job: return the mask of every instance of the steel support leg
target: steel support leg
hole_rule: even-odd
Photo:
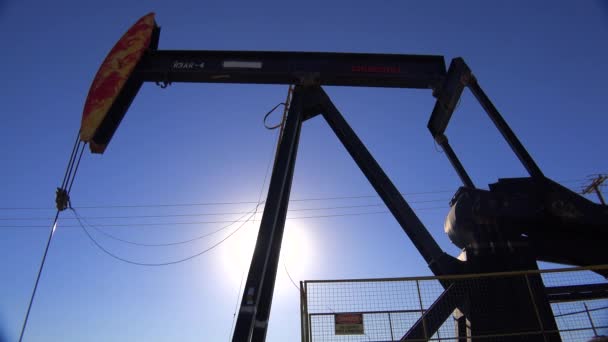
[[[475,77],[472,77],[467,84],[467,86],[471,91],[488,115],[505,139],[520,161],[529,173],[531,177],[538,178],[544,178],[544,175],[530,155],[493,104],[479,85]]]
[[[295,144],[291,156],[287,177],[290,181],[286,185],[284,197],[280,204],[279,212],[286,214],[278,216],[277,226],[281,229],[277,229],[271,245],[270,254],[267,264],[267,269],[264,276],[262,292],[255,321],[254,329],[251,342],[261,342],[265,341],[270,313],[279,261],[285,222],[292,182],[296,159],[300,133],[300,129],[296,131]],[[300,89],[300,105],[302,106],[302,102],[304,89]],[[292,105],[297,104],[292,101]]]
[[[474,184],[455,153],[452,148],[448,141],[447,137],[443,133],[435,137],[436,142],[441,146],[448,159],[456,171],[461,180],[465,186],[471,188],[475,188]]]
[[[460,312],[459,313],[459,314],[454,316],[455,322],[455,332],[457,341],[462,342],[471,342],[470,334],[470,330],[468,326],[468,321],[465,315]]]
[[[401,341],[430,339],[437,331],[445,321],[449,318],[456,308],[461,306],[464,301],[464,292],[459,283],[452,283],[418,320],[401,339]]]
[[[303,88],[298,86],[294,89],[294,94],[289,111],[283,136],[280,143],[276,162],[274,166],[265,207],[247,279],[245,286],[232,340],[234,342],[246,342],[251,341],[255,328],[258,340],[265,338],[268,316],[270,310],[278,260],[287,210],[300,131],[302,123],[303,101]]]
[[[447,274],[457,273],[456,267],[460,264],[454,258],[444,253],[389,178],[382,169],[331,101],[325,92],[319,86],[318,95],[323,116],[336,135],[364,174],[425,260],[435,275]]]

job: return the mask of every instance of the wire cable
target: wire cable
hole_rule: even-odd
[[[176,222],[164,223],[145,223],[141,224],[137,223],[133,224],[98,224],[97,227],[142,227],[153,226],[176,225],[193,225],[204,224],[227,223],[235,222],[230,220],[222,220],[220,221]],[[303,219],[326,218],[333,217],[356,216],[379,214],[387,214],[391,212],[385,209],[384,211],[362,212],[345,213],[339,214],[315,215],[305,216],[287,217],[286,220]],[[3,225],[5,226],[0,226],[0,228],[42,228],[48,226],[40,225],[22,225],[18,226],[10,225]],[[436,207],[429,207],[413,209],[419,211],[443,209],[448,209],[448,206],[438,206]],[[80,227],[80,225],[65,225],[64,228],[71,228]],[[252,220],[252,222],[259,221],[257,220]],[[244,221],[236,221],[240,223]]]
[[[300,291],[300,287],[295,283],[288,270],[285,262],[283,262],[284,269],[290,281],[293,285],[298,291],[298,292]]]
[[[138,246],[143,247],[163,247],[180,245],[189,243],[200,240],[206,237],[208,237],[226,229],[239,222],[248,214],[253,213],[257,208],[253,209],[226,225],[214,231],[185,240],[178,241],[174,242],[164,243],[142,243],[134,241],[121,238],[109,233],[95,225],[92,224],[86,221],[84,217],[80,216],[80,218],[85,224],[94,229],[105,236],[109,238],[120,242]]]
[[[65,188],[68,179],[71,172],[71,170],[75,156],[75,154],[79,145],[79,138],[80,132],[77,133],[77,134],[68,164],[65,174],[64,173],[64,178],[61,185],[61,188]]]
[[[84,152],[86,147],[86,144],[81,144],[82,146],[79,156],[76,163],[70,183],[66,190],[68,194],[70,193],[75,180],[78,169]],[[67,186],[67,182],[65,185]]]
[[[271,126],[268,125],[267,122],[268,117],[280,106],[283,105],[283,106],[287,106],[287,104],[282,102],[273,107],[269,112],[268,111],[265,115],[263,119],[263,121],[264,127],[270,130],[273,130],[282,126],[283,124],[283,120],[281,120],[281,122],[275,125]]]
[[[107,237],[114,240],[125,243],[143,247],[161,247],[172,246],[190,243],[199,240],[217,233],[228,228],[234,224],[241,221],[247,214],[253,213],[254,217],[253,218],[255,223],[255,216],[260,205],[264,203],[261,199],[266,182],[270,166],[270,162],[269,162],[265,172],[265,176],[260,191],[257,204],[254,209],[247,212],[241,213],[243,215],[226,225],[212,232],[194,237],[190,239],[175,242],[150,244],[148,243],[142,243],[121,238],[107,232],[97,226],[90,223],[83,217],[79,215],[79,218],[86,224]],[[148,215],[148,217],[163,217],[160,215]],[[77,211],[73,208],[74,212]]]
[[[257,201],[229,201],[227,202],[210,202],[188,203],[170,203],[148,204],[129,204],[107,205],[76,206],[75,209],[96,209],[119,208],[145,208],[168,207],[183,207],[206,206],[234,205],[251,204],[257,204]],[[371,198],[379,198],[378,194],[372,195],[357,195],[339,196],[317,197],[300,198],[290,199],[290,202],[323,201]],[[456,191],[444,189],[446,190],[440,190],[413,192],[405,192],[399,193],[403,196],[407,196],[428,195],[444,193],[453,193]],[[48,207],[0,207],[0,210],[4,211],[15,210],[49,210],[54,208]],[[569,179],[556,182],[560,183],[571,183],[583,181],[587,179]]]
[[[112,216],[80,216],[84,219],[121,219],[144,218],[155,218],[178,217],[190,217],[211,216],[234,215],[241,215],[250,213],[252,210],[248,211],[242,212],[229,212],[207,213],[179,214],[147,215],[134,215]],[[333,210],[338,209],[350,209],[359,208],[380,207],[384,207],[385,203],[380,203],[376,204],[351,205],[345,206],[322,207],[302,208],[289,209],[288,212],[307,211]],[[37,220],[52,220],[52,217],[14,217],[12,218],[0,218],[0,221],[14,221]],[[432,200],[410,201],[409,203],[424,203],[443,202],[448,203],[450,199],[435,199],[437,200]],[[64,218],[64,220],[75,220],[75,218],[71,218]],[[262,204],[266,201],[262,201]]]
[[[40,265],[32,293],[30,299],[24,320],[20,334],[19,341],[20,342],[22,341],[28,321],[31,310],[41,276],[48,253],[53,236],[56,229],[60,211],[58,209],[50,232],[47,240],[46,245]]]
[[[44,252],[41,260],[36,279],[28,305],[28,306],[19,337],[19,342],[21,342],[23,338],[27,325],[41,276],[54,234],[56,230],[60,212],[65,209],[65,201],[69,202],[69,192],[64,189],[69,182],[71,186],[75,177],[78,166],[74,169],[75,156],[81,144],[84,146],[79,140],[79,134],[77,134],[68,165],[65,172],[61,187],[57,189],[57,209],[50,232],[49,233]],[[60,194],[64,194],[63,200],[60,203],[59,196]],[[82,151],[77,163],[79,164],[82,156]]]
[[[205,249],[199,252],[184,258],[160,263],[148,263],[133,261],[119,256],[111,252],[102,246],[90,233],[80,219],[77,212],[70,208],[73,212],[82,229],[94,245],[107,255],[119,261],[130,264],[139,266],[156,267],[178,264],[198,257],[214,249],[222,244],[240,230],[253,216],[253,213],[233,231],[216,243]]]
[[[268,174],[270,164],[269,162],[258,200],[252,214],[233,231],[222,239],[208,248],[200,252],[181,259],[160,263],[144,263],[126,259],[111,252],[100,244],[90,233],[83,222],[84,220],[70,204],[70,208],[74,214],[74,215],[80,226],[87,236],[93,243],[97,247],[106,254],[115,259],[130,264],[141,266],[166,266],[181,263],[192,259],[202,255],[210,251],[224,242],[236,233],[257,214],[257,210],[262,203],[261,198]],[[118,238],[108,233],[106,235],[122,242],[144,246],[175,245],[182,244],[194,241],[210,235],[222,230],[230,226],[235,223],[240,221],[241,217],[230,224],[214,232],[188,240],[166,244],[143,244]],[[278,105],[265,115],[264,121],[276,108],[280,105]]]

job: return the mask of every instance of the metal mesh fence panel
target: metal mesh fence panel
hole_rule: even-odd
[[[332,280],[305,281],[302,288],[303,340],[308,342],[327,341],[400,341],[406,334],[414,340],[453,341],[477,340],[488,341],[543,339],[553,341],[557,338],[563,341],[590,341],[593,337],[608,336],[608,297],[571,301],[553,300],[549,306],[540,297],[544,297],[544,287],[563,287],[592,284],[606,286],[604,291],[608,291],[608,281],[592,270],[607,270],[608,266],[604,266],[541,271],[498,273],[494,274],[438,277]],[[343,328],[340,322],[344,317],[355,318],[354,325]],[[517,330],[505,329],[505,317],[516,322]],[[464,317],[457,308],[463,307],[463,298],[467,298],[466,305],[469,317]],[[513,293],[519,293],[519,301],[508,300]],[[471,321],[475,327],[483,325],[484,329],[471,329]],[[551,320],[547,320],[542,312],[547,312]]]

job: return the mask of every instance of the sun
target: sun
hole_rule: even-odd
[[[282,245],[279,268],[287,268],[291,276],[297,281],[296,278],[301,279],[307,272],[314,261],[313,249],[311,238],[311,232],[308,226],[300,220],[289,220],[286,224]]]
[[[236,283],[238,284],[245,273],[245,278],[248,271],[256,242],[259,226],[259,221],[254,222],[248,222],[233,236],[222,246],[220,258],[221,275],[226,278],[226,282],[233,284]]]
[[[313,258],[311,238],[310,232],[307,226],[299,220],[287,220],[285,227],[282,243],[281,251],[277,273],[277,280],[281,278],[279,274],[285,272],[285,268],[287,268],[292,278],[297,282],[303,279],[310,267],[314,262]],[[243,283],[246,279],[258,234],[260,221],[246,223],[239,232],[234,235],[222,248],[220,265],[222,277],[225,277],[226,283],[235,284],[240,283],[243,277]]]

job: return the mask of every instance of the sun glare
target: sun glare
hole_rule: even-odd
[[[287,267],[292,277],[297,277],[299,280],[299,276],[305,275],[309,268],[313,263],[313,246],[311,242],[311,235],[307,225],[300,220],[290,220],[286,224],[281,253],[280,262]],[[283,268],[282,264],[279,268]]]
[[[232,283],[238,283],[243,275],[243,272],[247,272],[249,267],[258,232],[259,221],[254,223],[248,222],[222,247],[221,264],[223,276],[227,278],[227,282]]]
[[[288,220],[285,226],[285,228],[277,274],[284,272],[286,267],[295,282],[304,278],[309,268],[313,263],[313,249],[310,232],[307,227],[303,222],[296,220]],[[239,283],[244,273],[246,278],[258,233],[259,221],[254,223],[247,223],[222,249],[221,261],[222,273],[225,278],[227,283]],[[277,279],[281,278],[277,275]]]

